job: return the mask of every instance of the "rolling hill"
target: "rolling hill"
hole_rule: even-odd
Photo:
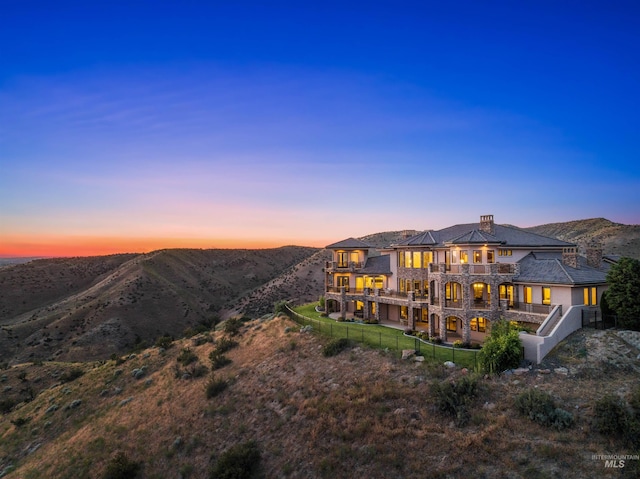
[[[142,255],[123,255],[100,257],[39,260],[0,269],[0,361],[20,362],[34,359],[85,360],[106,358],[112,353],[124,351],[165,334],[179,337],[186,328],[193,328],[203,323],[209,325],[224,309],[233,307],[234,303],[258,287],[281,275],[319,250],[313,248],[289,246],[275,249],[251,250],[162,250]]]

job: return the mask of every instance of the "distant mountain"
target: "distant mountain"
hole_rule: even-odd
[[[122,352],[143,341],[147,343],[164,334],[179,336],[187,328],[208,322],[258,287],[283,274],[297,264],[317,252],[316,248],[290,246],[273,249],[251,250],[200,250],[178,249],[156,251],[149,254],[39,260],[0,269],[0,360],[20,362],[32,359],[48,359],[81,360],[105,358],[114,352]]]
[[[583,253],[590,241],[595,240],[603,243],[604,254],[625,256],[640,259],[640,225],[626,225],[612,222],[604,218],[595,218],[559,223],[553,223],[527,228],[523,228],[524,230],[578,244]]]

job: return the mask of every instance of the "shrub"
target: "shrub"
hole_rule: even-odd
[[[492,325],[490,335],[486,340],[479,354],[481,366],[485,373],[494,374],[498,374],[506,370],[518,367],[520,363],[522,346],[517,327],[505,320],[499,320]]]
[[[31,418],[29,417],[18,417],[16,418],[11,420],[10,422],[17,428],[21,427],[23,426],[29,422]]]
[[[464,376],[455,382],[433,382],[431,385],[431,391],[434,397],[436,405],[439,411],[454,418],[455,424],[459,427],[464,427],[469,421],[471,416],[469,410],[470,406],[476,398],[478,393],[478,383],[477,378],[470,376]]]
[[[274,312],[276,315],[281,314],[288,314],[289,312],[288,308],[287,307],[288,304],[286,300],[281,300],[283,301],[279,301],[274,304]]]
[[[228,382],[223,379],[216,379],[213,375],[206,386],[206,398],[210,399],[218,395],[224,391],[228,386]]]
[[[243,323],[242,319],[236,318],[230,318],[224,323],[223,330],[230,335],[233,336],[237,335],[239,333]]]
[[[187,348],[183,348],[178,356],[176,360],[184,366],[186,366],[197,361],[198,361],[198,357],[191,349]]]
[[[78,368],[73,368],[61,374],[59,378],[61,382],[65,383],[73,381],[78,378],[84,375],[84,371],[82,369]]]
[[[621,398],[615,395],[610,394],[605,396],[596,402],[594,410],[594,424],[597,430],[601,433],[608,436],[623,436],[632,419],[630,414]]]
[[[168,335],[164,335],[159,337],[158,337],[155,342],[155,346],[161,348],[166,349],[164,350],[169,349],[172,345],[173,341],[172,337]]]
[[[130,460],[124,452],[120,452],[109,461],[103,476],[104,479],[133,479],[137,478],[141,469],[141,463]]]
[[[323,347],[323,355],[327,357],[334,356],[338,354],[344,350],[352,346],[352,344],[350,340],[346,338],[338,338],[331,341]]]
[[[463,346],[463,342],[461,340],[457,340],[453,342],[453,347],[456,348],[462,348]]]
[[[4,399],[0,399],[0,414],[5,414],[10,412],[17,403],[15,400],[8,398]]]
[[[555,401],[548,393],[535,389],[529,389],[518,396],[515,402],[517,410],[522,414],[529,417],[532,420],[542,425],[555,428],[559,430],[573,426],[573,415],[565,410],[556,407]]]
[[[219,369],[231,363],[233,361],[227,357],[218,350],[214,349],[209,356],[213,370]]]
[[[213,479],[248,479],[254,477],[258,474],[260,464],[261,456],[257,443],[253,441],[234,445],[222,454],[211,471],[210,476]]]
[[[238,346],[238,342],[233,340],[227,337],[222,337],[215,343],[216,347],[216,350],[222,353],[226,352]]]

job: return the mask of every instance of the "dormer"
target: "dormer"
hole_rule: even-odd
[[[372,246],[358,239],[352,238],[351,238],[326,246],[326,248],[332,251],[332,269],[344,269],[353,271],[362,268],[365,264]]]

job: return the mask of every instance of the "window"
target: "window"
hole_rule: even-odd
[[[422,282],[417,280],[414,280],[413,283],[413,290],[417,293],[415,294],[419,294],[421,290],[421,286]]]
[[[406,284],[404,279],[398,279],[398,288],[400,292],[406,292],[405,285]]]
[[[348,253],[343,251],[341,251],[336,253],[337,255],[337,265],[339,268],[343,268],[348,267]]]
[[[426,323],[427,326],[428,324],[428,309],[426,308],[422,308],[421,311],[421,322]]]
[[[584,305],[590,305],[594,306],[597,305],[597,288],[595,287],[588,287],[584,288]]]
[[[465,264],[469,262],[468,257],[468,251],[464,250],[463,250],[461,251],[460,252],[460,262],[461,264]]]
[[[382,289],[384,284],[384,277],[380,276],[379,276],[375,278],[375,280],[374,287],[378,289]]]
[[[359,263],[359,253],[356,251],[350,253],[350,261],[355,263]]]
[[[495,251],[493,250],[488,250],[487,253],[487,263],[491,263],[490,264],[495,262]]]
[[[349,290],[349,276],[338,276],[337,279],[337,286],[340,287],[344,286],[346,291],[348,292]]]
[[[470,324],[470,329],[473,331],[482,332],[486,332],[486,319],[482,317],[478,317],[480,318],[472,318]]]
[[[426,267],[431,263],[433,263],[433,252],[429,251],[425,251],[424,253],[423,251],[423,266]]]
[[[398,261],[399,267],[403,267],[405,266],[404,259],[404,253],[403,251],[399,251],[398,254]]]
[[[455,250],[451,251],[451,263],[457,263],[458,261],[458,254],[459,254],[458,250]]]
[[[513,304],[513,300],[514,296],[513,291],[513,285],[501,284],[499,287],[499,291],[500,299],[503,300],[508,300],[508,303],[511,307]]]
[[[542,287],[542,304],[549,305],[551,304],[551,288],[549,287]]]
[[[448,317],[446,320],[446,327],[447,331],[454,332],[458,331],[457,330],[457,318],[455,317]]]
[[[498,251],[498,255],[501,256],[512,256],[512,250],[508,249],[499,249]]]
[[[357,276],[355,279],[355,285],[356,291],[362,291],[364,290],[365,282],[364,278],[360,276]]]
[[[429,282],[428,280],[424,280],[424,284],[423,289],[425,297],[426,296],[428,296],[429,292]]]
[[[524,303],[531,304],[532,302],[532,287],[528,286],[526,286],[523,288],[524,294]]]
[[[473,262],[476,263],[482,263],[482,251],[478,250],[474,250],[473,253]]]
[[[413,253],[413,260],[412,258],[413,264],[413,268],[422,268],[422,256],[421,252],[417,251]]]
[[[410,251],[405,251],[405,267],[408,268],[412,268],[412,252]]]
[[[400,315],[401,319],[408,319],[408,307],[406,306],[401,306],[400,311]]]

